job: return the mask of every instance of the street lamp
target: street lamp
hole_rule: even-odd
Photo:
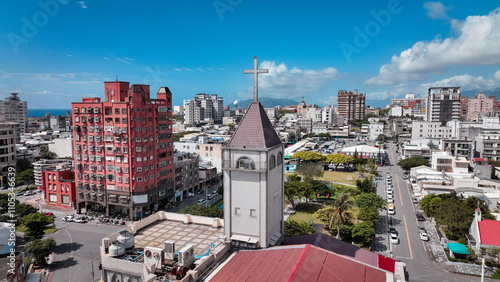
[[[92,281],[94,281],[94,271],[93,264],[94,258],[93,254],[89,251],[76,250],[78,251],[76,252],[85,252],[90,254],[91,256],[91,267]]]

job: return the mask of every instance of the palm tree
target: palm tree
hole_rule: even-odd
[[[350,194],[344,193],[339,194],[335,200],[333,204],[333,212],[328,229],[332,230],[332,226],[336,223],[337,227],[337,234],[336,238],[340,240],[340,225],[346,223],[349,219],[353,219],[354,215],[352,207],[353,207],[353,202],[348,200]]]

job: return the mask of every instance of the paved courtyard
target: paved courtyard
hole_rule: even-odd
[[[164,241],[174,241],[176,252],[188,244],[194,245],[194,255],[202,255],[206,253],[210,247],[210,243],[215,243],[218,241],[218,237],[223,234],[223,228],[214,228],[205,225],[191,224],[183,224],[182,222],[170,221],[160,221],[140,230],[135,236],[135,248],[143,248],[147,246],[153,247],[164,248]]]

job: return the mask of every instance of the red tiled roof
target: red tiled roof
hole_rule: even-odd
[[[342,241],[333,237],[320,233],[316,233],[316,234],[297,236],[285,238],[282,245],[289,245],[310,244],[316,246],[343,256],[350,257],[357,261],[392,272],[394,274],[396,260],[390,259],[348,243]]]
[[[387,277],[388,272],[350,259],[314,246],[308,245],[286,246],[276,247],[263,250],[241,251],[234,256],[213,276],[212,281],[330,281],[387,281]]]
[[[228,147],[239,148],[261,149],[270,148],[275,146],[281,144],[281,141],[268,118],[267,115],[262,106],[259,102],[252,102],[249,107],[245,115],[241,121],[236,131],[229,142]]]
[[[480,236],[481,240],[481,244],[497,246],[500,246],[500,236],[497,234],[500,234],[500,221],[495,220],[483,219],[478,223]]]

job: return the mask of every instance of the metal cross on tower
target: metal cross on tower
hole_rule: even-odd
[[[258,74],[261,73],[268,73],[268,69],[258,69],[258,60],[256,56],[254,56],[254,68],[249,70],[244,70],[244,74],[253,74],[254,86],[253,85],[254,102],[257,102],[258,100]]]

